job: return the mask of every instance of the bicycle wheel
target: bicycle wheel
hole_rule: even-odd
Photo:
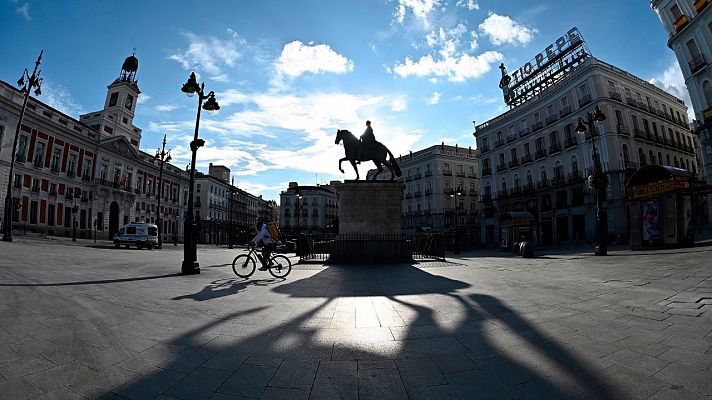
[[[243,254],[238,256],[233,260],[232,267],[234,273],[238,276],[244,278],[248,278],[254,273],[255,269],[255,262],[253,258],[245,254]]]
[[[268,269],[271,275],[277,278],[282,278],[287,276],[291,271],[291,261],[286,256],[282,255],[277,255],[272,258],[272,266]]]

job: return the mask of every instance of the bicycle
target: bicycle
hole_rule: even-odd
[[[248,278],[255,272],[256,266],[255,258],[259,260],[256,251],[256,245],[251,245],[248,247],[249,251],[247,254],[241,254],[234,258],[232,265],[233,272],[238,276],[242,278]],[[291,271],[291,261],[286,256],[279,254],[276,255],[272,254],[269,261],[268,270],[271,275],[277,278],[285,278]]]

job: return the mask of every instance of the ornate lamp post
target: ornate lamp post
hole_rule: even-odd
[[[461,196],[462,190],[460,186],[458,186],[457,191],[451,188],[450,197],[454,199],[454,217],[455,221],[454,226],[455,226],[454,247],[454,254],[460,254],[459,246],[458,223],[458,217],[457,213],[458,207],[458,196]]]
[[[189,185],[188,209],[186,215],[184,228],[185,232],[184,258],[181,270],[183,274],[196,274],[200,273],[199,264],[197,260],[197,246],[195,238],[196,227],[194,225],[194,187],[196,156],[197,150],[205,144],[204,140],[198,138],[201,109],[208,111],[216,111],[220,108],[215,98],[215,94],[211,90],[206,96],[204,93],[204,82],[199,85],[194,72],[192,72],[188,80],[183,86],[181,90],[190,97],[198,93],[198,104],[195,129],[194,134],[194,139],[190,143],[191,153],[192,151]],[[203,100],[207,100],[204,105]]]
[[[228,246],[229,249],[233,249],[233,233],[234,235],[233,226],[233,213],[234,191],[234,176],[232,179],[231,185],[229,189],[229,223]]]
[[[74,200],[74,204],[71,211],[72,211],[73,220],[72,223],[72,241],[76,242],[76,233],[77,225],[76,216],[79,209],[78,205],[76,203],[76,197]]]
[[[43,53],[42,49],[35,64],[35,68],[30,76],[26,68],[17,83],[24,95],[23,101],[13,141],[13,145],[10,160],[10,168],[8,176],[7,190],[4,207],[3,231],[4,233],[2,241],[13,242],[12,231],[12,215],[13,211],[12,192],[12,184],[14,177],[14,168],[18,139],[30,92],[34,88],[34,92],[36,96],[41,95],[41,84],[43,79],[40,77],[41,71],[39,67]],[[24,81],[27,77],[27,82]]]
[[[593,113],[589,112],[586,113],[586,122],[580,116],[575,130],[582,135],[582,141],[586,142],[586,131],[590,132],[592,147],[592,157],[594,165],[587,180],[589,188],[596,190],[596,199],[597,203],[596,218],[597,244],[594,250],[594,254],[598,256],[603,256],[607,255],[607,211],[602,207],[607,197],[607,188],[608,180],[601,164],[599,151],[595,145],[595,137],[598,133],[596,128],[595,123],[606,119],[606,117],[597,105]]]
[[[166,140],[166,136],[164,133],[164,138],[162,144],[162,148],[157,150],[154,158],[160,161],[159,174],[159,186],[157,211],[158,241],[157,248],[162,248],[162,221],[160,208],[161,206],[161,200],[163,196],[163,179],[162,177],[164,165],[165,162],[169,162],[173,159],[170,154],[170,150],[165,151]]]

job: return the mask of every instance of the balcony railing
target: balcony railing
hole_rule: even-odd
[[[706,61],[704,55],[705,54],[699,54],[690,60],[688,64],[689,64],[690,69],[693,74],[700,69],[706,65]]]
[[[443,175],[448,176],[452,176],[452,170],[444,170],[443,173]]]
[[[512,159],[512,160],[508,162],[509,169],[514,167],[519,166],[519,160],[517,159]]]
[[[499,147],[504,145],[505,143],[504,139],[500,139],[500,140],[495,141],[495,148]]]
[[[543,158],[547,156],[547,153],[545,149],[540,149],[535,151],[535,159],[537,160],[541,158]]]
[[[502,163],[503,164],[498,164],[496,168],[496,171],[499,172],[505,171],[507,168],[506,164]]]
[[[527,136],[530,132],[528,128],[524,128],[519,131],[519,136],[522,137]]]
[[[645,134],[642,130],[638,129],[634,129],[634,138],[636,138],[645,139],[646,135]]]
[[[485,153],[489,151],[490,151],[490,149],[488,145],[483,145],[480,149],[480,153]]]
[[[549,148],[549,154],[553,154],[561,151],[561,144],[557,142],[553,143],[552,143]]]
[[[617,132],[624,135],[629,136],[630,132],[628,128],[625,124],[618,124],[617,127]]]
[[[510,193],[512,195],[518,195],[522,193],[522,188],[520,185],[516,185],[511,188]]]
[[[527,193],[528,192],[533,192],[535,189],[535,187],[533,183],[527,183],[523,185],[523,192]]]
[[[517,136],[515,135],[511,135],[507,136],[507,143],[509,143],[513,142],[517,140]]]
[[[555,175],[551,180],[552,185],[560,185],[564,183],[565,183],[565,179],[562,173],[559,175]]]
[[[616,100],[621,101],[622,101],[622,97],[621,94],[615,91],[609,91],[609,97]]]
[[[582,178],[582,176],[581,172],[582,171],[576,170],[569,173],[567,179],[570,182],[572,182],[583,179]]]
[[[566,106],[561,109],[559,114],[561,118],[562,118],[567,115],[571,113],[571,108],[570,106]]]
[[[677,18],[673,24],[675,31],[678,32],[683,28],[686,26],[689,21],[688,17],[684,14]]]
[[[550,186],[549,180],[547,179],[540,180],[542,181],[537,182],[537,187],[538,189],[547,188]]]
[[[579,107],[582,107],[587,104],[591,102],[591,95],[587,95],[589,94],[582,96],[578,101]]]
[[[521,158],[521,164],[523,164],[528,163],[533,161],[532,156],[531,154],[527,154],[522,157]]]
[[[532,125],[533,132],[534,131],[536,131],[542,128],[543,128],[543,123],[540,121],[536,122]]]
[[[697,13],[701,13],[701,12],[710,2],[710,0],[696,0],[694,3],[694,7]]]
[[[546,124],[548,125],[557,121],[558,118],[556,114],[552,114],[548,116],[547,117],[545,120]]]
[[[483,168],[482,172],[482,176],[488,176],[492,174],[492,172],[491,168]]]
[[[577,145],[577,141],[575,137],[571,136],[570,137],[566,137],[564,141],[564,148],[567,149],[573,147]]]
[[[631,97],[626,97],[626,103],[632,106],[637,106],[637,103],[635,99]]]
[[[507,189],[501,189],[503,190],[499,190],[498,193],[497,197],[500,198],[504,198],[508,197],[509,193],[508,193]]]

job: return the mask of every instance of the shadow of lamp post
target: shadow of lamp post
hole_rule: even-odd
[[[193,71],[181,90],[190,97],[198,93],[198,104],[195,128],[193,141],[190,142],[190,148],[192,153],[190,167],[188,207],[185,220],[184,258],[182,264],[181,270],[182,274],[200,274],[199,262],[197,260],[196,225],[194,227],[194,191],[195,169],[197,150],[205,144],[204,140],[198,138],[201,109],[208,111],[217,111],[220,107],[215,99],[215,95],[212,90],[206,95],[204,92],[204,82],[198,85],[196,77]],[[204,99],[208,101],[203,104]]]
[[[164,133],[164,136],[161,149],[157,149],[154,159],[158,160],[160,162],[159,173],[159,188],[158,195],[157,214],[158,218],[157,222],[158,232],[158,241],[157,248],[162,248],[162,244],[163,224],[161,213],[161,200],[163,196],[163,171],[165,162],[169,162],[173,159],[170,154],[170,148],[167,152],[165,149],[166,141],[166,136]]]
[[[2,240],[8,242],[13,242],[12,231],[12,218],[13,212],[12,191],[12,187],[14,176],[14,167],[17,149],[18,139],[30,92],[34,88],[34,92],[36,96],[41,95],[41,84],[43,79],[40,77],[41,71],[39,67],[43,53],[43,49],[39,55],[32,74],[30,75],[27,69],[24,70],[22,76],[16,83],[21,87],[21,91],[24,95],[19,117],[16,128],[13,140],[12,152],[10,158],[10,165],[7,183],[7,191],[4,206],[3,232],[4,232]],[[27,77],[27,82],[24,81]]]
[[[586,113],[586,122],[580,116],[575,130],[582,135],[582,141],[586,143],[586,132],[590,132],[592,147],[592,158],[594,166],[587,180],[590,189],[595,189],[597,206],[596,211],[596,231],[597,243],[594,250],[594,254],[598,256],[603,256],[607,255],[607,212],[603,207],[604,202],[606,201],[608,180],[601,163],[600,154],[595,144],[595,137],[598,133],[595,123],[606,120],[605,114],[596,106],[593,113],[589,112]]]

